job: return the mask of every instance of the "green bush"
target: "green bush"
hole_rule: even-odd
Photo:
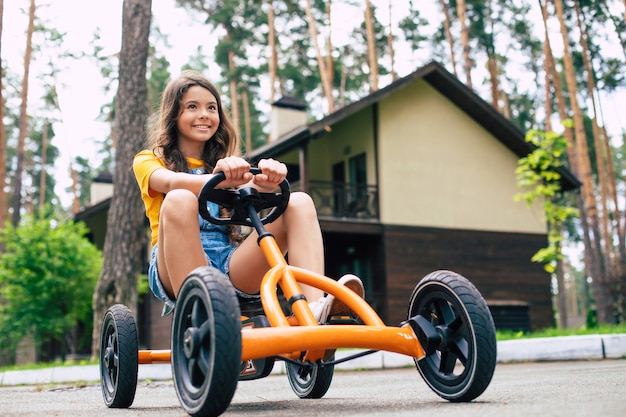
[[[39,360],[43,344],[54,340],[60,342],[63,355],[68,353],[70,343],[73,348],[80,348],[80,341],[72,337],[72,329],[79,325],[84,327],[87,341],[91,336],[92,308],[92,298],[102,265],[101,252],[85,238],[87,230],[84,224],[48,218],[29,216],[17,228],[7,223],[5,229],[0,229],[0,241],[5,244],[5,252],[0,259],[0,332],[4,337],[4,349],[14,353],[19,343],[27,336],[32,337]]]

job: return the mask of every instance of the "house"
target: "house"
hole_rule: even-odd
[[[480,291],[491,309],[497,328],[530,330],[550,327],[554,323],[549,276],[540,265],[530,261],[533,254],[547,244],[546,225],[539,206],[531,208],[513,199],[518,191],[515,174],[518,160],[533,149],[524,139],[524,132],[504,117],[436,62],[431,62],[413,73],[319,120],[308,123],[304,104],[285,96],[273,105],[269,143],[248,155],[252,162],[270,156],[289,165],[289,179],[292,189],[307,191],[315,201],[325,243],[326,275],[336,278],[348,272],[357,274],[365,283],[367,300],[388,324],[396,325],[406,319],[409,296],[420,279],[433,270],[449,269],[466,276]],[[159,318],[161,304],[149,295],[143,305],[142,343],[156,349],[169,347],[170,318]],[[575,190],[581,183],[564,168],[561,172],[563,190]]]
[[[533,149],[524,139],[525,134],[437,63],[431,62],[413,73],[364,98],[314,122],[293,127],[294,106],[285,117],[288,130],[270,137],[270,143],[249,155],[254,161],[269,156],[289,164],[292,188],[307,191],[315,200],[325,240],[327,275],[336,278],[347,272],[357,273],[365,282],[367,299],[386,322],[395,325],[405,319],[408,299],[417,282],[426,274],[437,269],[454,270],[470,279],[487,300],[498,328],[537,329],[553,326],[550,277],[540,265],[530,261],[533,254],[547,244],[545,220],[538,206],[531,209],[513,198],[518,191],[515,174],[518,160]],[[581,184],[569,171],[561,170],[563,190],[574,190]],[[273,114],[289,106],[289,101],[279,101]]]

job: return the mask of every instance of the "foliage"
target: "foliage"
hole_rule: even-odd
[[[537,331],[530,332],[503,330],[499,330],[495,333],[498,341],[532,338],[554,337],[567,336],[577,336],[599,334],[626,334],[626,324],[622,324],[620,325],[606,325],[593,327],[585,326],[577,328],[548,328]]]
[[[530,130],[526,136],[526,141],[534,145],[535,149],[525,157],[520,159],[516,171],[518,187],[524,190],[515,196],[516,201],[523,200],[530,206],[538,200],[542,202],[548,228],[548,246],[539,250],[530,260],[543,264],[546,271],[552,274],[556,269],[557,261],[563,257],[560,250],[561,243],[564,239],[561,231],[564,224],[570,219],[578,216],[578,210],[567,205],[558,198],[561,190],[560,180],[561,176],[558,170],[562,165],[561,160],[567,149],[567,142],[563,136],[554,132],[544,132],[537,130]]]
[[[38,353],[44,343],[54,340],[64,341],[71,329],[79,323],[91,326],[91,307],[92,297],[101,266],[101,255],[94,245],[85,238],[86,230],[85,224],[59,220],[49,216],[40,215],[35,217],[29,215],[16,229],[8,223],[0,236],[0,242],[6,243],[6,250],[0,260],[0,333],[6,336],[12,345],[4,347],[14,351],[25,336],[32,336]],[[75,348],[78,341],[73,341]]]
[[[99,364],[99,359],[77,359],[73,360],[69,360],[63,361],[58,360],[47,362],[31,363],[8,365],[4,366],[0,366],[0,372],[15,371],[20,371],[37,370],[61,367],[67,367],[97,365]]]

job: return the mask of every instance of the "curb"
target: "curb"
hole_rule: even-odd
[[[604,335],[570,336],[502,341],[497,343],[497,363],[546,361],[621,359],[626,357],[626,333],[616,335]],[[100,382],[99,365],[87,365],[49,368],[37,370],[7,371],[0,373],[0,386],[31,385],[50,384],[68,382]],[[415,366],[413,358],[392,352],[380,351],[337,364],[334,369],[347,371],[364,370],[373,370],[402,368]],[[172,380],[171,364],[167,363],[139,365],[138,380]],[[277,361],[271,374],[286,374],[285,362]],[[359,352],[359,350],[341,350],[336,353],[337,360]]]
[[[569,360],[618,359],[626,357],[626,334],[612,335],[565,336],[558,337],[502,341],[498,343],[498,362],[552,361]]]

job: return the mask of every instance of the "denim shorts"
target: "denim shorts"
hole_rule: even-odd
[[[209,265],[228,275],[229,271],[229,263],[236,246],[232,245],[224,227],[213,225],[200,217],[200,240]],[[148,275],[149,286],[154,295],[165,303],[163,311],[163,315],[167,315],[173,311],[176,302],[170,298],[166,292],[159,277],[157,262],[157,254],[158,242],[152,249],[150,265],[149,264]],[[237,294],[245,297],[246,294],[236,290]]]

